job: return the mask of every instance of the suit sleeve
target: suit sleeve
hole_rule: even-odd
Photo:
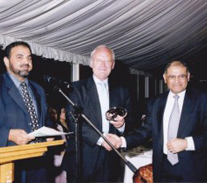
[[[3,107],[1,102],[0,105],[1,105],[0,108],[1,113],[0,118],[0,131],[1,135],[0,142],[0,147],[4,147],[8,145],[7,144],[10,128],[9,130],[9,127],[5,124],[6,120],[4,117],[3,113],[1,112],[3,111],[2,108]]]
[[[148,103],[147,108],[147,116],[146,121],[143,126],[139,127],[136,127],[134,131],[129,135],[125,136],[126,141],[127,145],[127,149],[131,149],[136,147],[142,144],[148,140],[152,137],[152,132],[151,127],[152,129],[152,124],[153,106],[154,106],[153,101],[152,101]]]
[[[7,144],[9,134],[10,128],[6,125],[6,121],[4,107],[2,97],[2,76],[0,79],[0,88],[1,86],[0,93],[0,132],[1,136],[0,141],[0,147],[5,147]]]
[[[132,104],[132,99],[130,94],[128,90],[129,89],[124,89],[123,91],[122,89],[121,95],[121,99],[123,102],[124,103],[123,106],[127,111],[127,115],[125,119],[125,123],[126,125],[124,133],[125,135],[132,132],[135,128],[139,122],[137,115],[136,117],[137,111],[135,111],[136,109]]]
[[[195,131],[192,136],[195,146],[195,150],[198,151],[207,147],[207,95],[204,96],[206,97],[202,97],[202,101],[201,99],[198,103],[202,105],[195,108],[197,109],[196,114],[192,116],[193,120],[195,117],[197,124],[197,128],[193,128],[195,129]],[[200,114],[198,117],[197,114]]]

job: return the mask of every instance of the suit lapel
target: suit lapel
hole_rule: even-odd
[[[16,87],[12,80],[10,78],[6,72],[3,76],[5,80],[6,84],[6,87],[8,91],[8,93],[11,97],[23,111],[27,114],[28,114],[25,104],[21,95],[19,91]]]
[[[16,87],[15,86],[11,88],[8,93],[9,93],[9,94],[13,99],[25,113],[28,114],[28,111],[27,110],[24,102],[21,95]]]
[[[159,138],[162,142],[160,143],[163,143],[163,117],[166,104],[167,100],[168,92],[163,95],[162,96],[158,102],[158,104],[156,108],[157,108],[157,115],[155,114],[157,117],[157,121],[158,135],[160,136]]]
[[[6,73],[4,76],[5,78],[6,84],[7,90],[8,88],[8,93],[11,97],[24,112],[28,115],[28,112],[22,97],[19,91],[16,87],[12,80],[10,78]],[[40,119],[41,109],[41,103],[40,96],[36,89],[32,83],[30,81],[29,84],[34,95],[35,99],[37,103],[37,107],[39,119]]]
[[[112,84],[110,83],[110,79],[109,82],[109,108],[116,107],[120,107],[116,105],[118,105],[118,101],[116,100],[118,100],[118,96],[120,96],[120,93],[117,93],[117,90],[113,88]],[[111,133],[115,133],[115,131],[116,131],[114,126],[110,123],[109,124],[109,132]]]
[[[121,95],[116,91],[118,90],[116,90],[112,87],[110,83],[109,84],[109,108],[116,107],[120,107],[116,105],[118,105],[118,101],[116,100],[118,100],[118,96]]]
[[[40,122],[41,120],[40,121],[41,118],[42,113],[41,110],[42,112],[41,98],[39,93],[38,92],[38,91],[34,85],[29,81],[29,85],[32,91],[36,102],[37,108],[38,119]]]
[[[87,87],[86,92],[87,90],[87,95],[89,98],[88,100],[90,101],[89,104],[91,106],[92,110],[91,110],[94,114],[94,116],[98,119],[93,122],[98,121],[97,126],[100,129],[102,129],[102,123],[101,110],[99,100],[97,89],[94,81],[92,77],[90,79],[89,77],[86,87]]]
[[[184,130],[188,125],[188,123],[190,116],[189,114],[191,114],[193,109],[193,105],[194,107],[193,103],[194,103],[190,96],[190,91],[188,90],[186,90],[186,92],[183,105],[181,114],[179,127],[178,130],[178,135],[176,136],[180,137],[181,135],[184,131]]]

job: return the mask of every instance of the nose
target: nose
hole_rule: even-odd
[[[23,60],[24,65],[25,64],[28,64],[32,61],[28,58],[24,57]]]
[[[177,82],[180,80],[179,77],[176,77],[175,80]]]
[[[175,83],[179,83],[180,82],[180,78],[178,77],[175,78]]]
[[[101,66],[105,66],[106,65],[105,61],[102,60],[101,62]]]

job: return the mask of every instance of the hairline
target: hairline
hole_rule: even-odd
[[[189,69],[186,63],[181,61],[176,61],[178,60],[170,62],[166,65],[166,66],[164,70],[164,74],[167,74],[168,69],[172,66],[182,66],[186,68],[186,72],[189,73],[190,73]]]
[[[90,56],[92,60],[93,56],[99,48],[105,48],[111,51],[112,55],[113,61],[115,61],[115,54],[113,50],[105,45],[100,45],[98,46],[92,51]]]
[[[4,57],[7,57],[9,60],[11,56],[11,52],[13,48],[20,46],[25,47],[29,49],[32,56],[32,53],[31,48],[29,44],[23,41],[15,41],[17,42],[13,42],[6,46],[4,50]]]

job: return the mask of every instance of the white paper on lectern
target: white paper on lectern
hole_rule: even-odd
[[[44,127],[39,128],[39,129],[32,132],[27,135],[31,135],[35,137],[40,137],[53,136],[57,136],[70,134],[73,132],[64,133],[66,132],[61,132],[51,128],[43,126]]]

